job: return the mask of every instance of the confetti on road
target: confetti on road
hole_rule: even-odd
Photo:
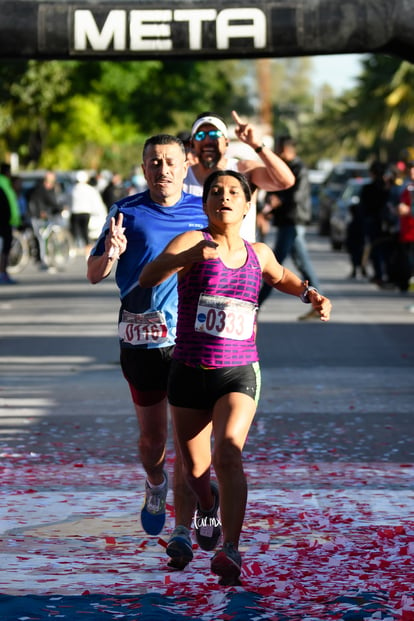
[[[407,301],[392,291],[378,290],[370,283],[344,281],[348,268],[346,256],[327,251],[328,242],[314,236],[309,239],[317,270],[335,298],[335,319],[331,325],[297,324],[297,300],[275,295],[263,312],[258,331],[262,362],[262,396],[243,456],[249,484],[248,508],[242,536],[242,587],[220,587],[209,569],[211,554],[194,547],[194,561],[182,572],[171,572],[166,565],[165,543],[173,526],[172,496],[170,492],[166,527],[159,537],[148,537],[138,523],[144,486],[143,469],[137,465],[137,427],[129,393],[119,368],[115,323],[118,310],[116,288],[110,278],[96,289],[86,282],[84,257],[79,257],[75,268],[51,277],[34,269],[22,275],[18,289],[3,294],[0,406],[2,410],[0,456],[0,621],[118,621],[193,621],[414,621],[414,471],[412,353],[413,316],[406,309]],[[172,476],[172,454],[169,448],[167,468]]]
[[[164,619],[312,621],[334,620],[353,621],[414,621],[414,468],[411,464],[322,462],[318,463],[263,461],[246,452],[246,470],[250,487],[248,508],[242,540],[243,567],[241,587],[222,588],[209,570],[210,554],[195,548],[195,560],[182,572],[170,572],[166,566],[165,541],[173,526],[173,508],[169,503],[167,525],[160,537],[149,537],[143,532],[138,518],[144,479],[139,467],[132,464],[85,463],[81,469],[78,461],[56,464],[32,463],[16,454],[3,457],[0,532],[0,603],[2,621],[34,621],[53,618],[74,621],[81,619]]]

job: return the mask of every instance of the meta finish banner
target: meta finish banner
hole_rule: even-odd
[[[139,0],[132,2],[84,0],[73,3],[62,0],[38,2],[26,0],[0,1],[0,57],[17,58],[121,58],[127,59],[182,58],[278,57],[323,54],[327,53],[388,52],[410,60],[414,60],[414,3],[410,0],[282,0],[235,1],[181,0],[143,2]]]

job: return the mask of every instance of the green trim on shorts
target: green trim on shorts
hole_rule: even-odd
[[[256,388],[255,401],[257,407],[260,399],[261,387],[261,373],[260,364],[258,361],[251,364],[255,373],[256,379]]]

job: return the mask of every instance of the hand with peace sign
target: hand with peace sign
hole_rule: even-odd
[[[119,213],[116,222],[114,217],[111,218],[109,231],[105,243],[106,252],[109,259],[116,260],[126,250],[127,240],[124,234],[125,229],[123,226],[123,214]]]

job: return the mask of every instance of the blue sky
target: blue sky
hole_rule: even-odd
[[[312,59],[314,69],[313,74],[313,82],[316,89],[324,84],[329,84],[338,95],[344,90],[351,88],[355,85],[355,79],[359,74],[361,70],[360,61],[368,55],[365,54],[344,54],[340,55],[313,56]]]

